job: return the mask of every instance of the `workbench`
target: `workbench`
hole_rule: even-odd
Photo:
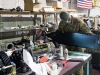
[[[69,75],[76,71],[78,71],[76,70],[82,66],[82,65],[85,66],[85,72],[84,70],[85,75],[89,75],[89,62],[92,58],[91,59],[91,54],[84,53],[78,52],[68,52],[72,54],[70,55],[69,53],[69,58],[73,58],[72,59],[71,61],[68,61],[59,74],[60,75]],[[81,60],[81,58],[82,58],[82,59]]]

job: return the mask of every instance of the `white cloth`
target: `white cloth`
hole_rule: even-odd
[[[42,63],[38,64],[34,63],[32,57],[29,52],[26,52],[28,51],[24,49],[23,52],[23,59],[24,61],[31,69],[33,71],[37,74],[35,75],[49,75],[46,73],[51,73],[51,69],[50,68],[46,63]]]

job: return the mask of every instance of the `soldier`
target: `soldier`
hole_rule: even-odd
[[[66,32],[70,33],[68,32],[73,32],[85,34],[92,34],[91,30],[89,28],[83,21],[78,18],[71,16],[71,18],[67,12],[61,12],[60,15],[61,20],[62,20],[59,24],[59,26],[57,32],[68,33]],[[77,51],[84,52],[85,48],[83,48],[72,46],[66,46],[68,50],[75,51]],[[83,65],[82,67],[78,69],[75,73],[75,75],[84,75],[83,70]]]

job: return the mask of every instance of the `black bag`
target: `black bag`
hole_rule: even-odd
[[[14,51],[11,56],[10,59],[11,57],[11,61],[12,61],[16,64],[16,68],[18,73],[24,73],[29,71],[29,69],[27,65],[26,66],[26,62],[25,64],[22,57],[22,50],[16,50],[18,51]]]
[[[100,53],[93,53],[92,56],[91,64],[92,64],[93,69],[100,70]]]

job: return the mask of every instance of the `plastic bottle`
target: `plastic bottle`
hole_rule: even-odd
[[[59,48],[60,50],[60,56],[63,57],[63,46],[61,44]]]
[[[50,43],[47,43],[49,53],[50,51],[51,53],[51,48]]]
[[[52,68],[51,75],[58,75],[57,63],[53,63],[52,66]]]
[[[69,49],[65,48],[64,53],[64,60],[68,60],[68,50]]]
[[[23,48],[25,48],[25,44],[23,44]]]

